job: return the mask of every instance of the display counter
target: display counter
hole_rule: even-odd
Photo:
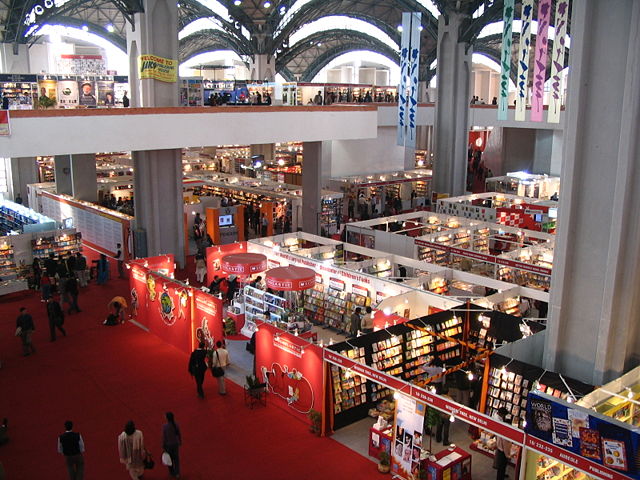
[[[423,460],[422,464],[427,473],[426,480],[446,480],[450,479],[467,480],[472,480],[471,469],[472,460],[471,455],[460,447],[453,447],[441,451],[430,457]]]

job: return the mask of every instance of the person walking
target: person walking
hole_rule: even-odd
[[[99,260],[94,260],[97,264],[97,285],[101,285],[105,284],[109,276],[109,266],[107,258],[105,254],[100,254]]]
[[[120,463],[124,464],[132,479],[139,480],[142,476],[144,472],[144,460],[146,456],[146,452],[143,435],[141,431],[136,429],[134,422],[131,420],[126,423],[123,431],[118,437],[118,447]]]
[[[127,278],[125,277],[124,266],[124,258],[121,245],[119,242],[117,245],[117,249],[115,257],[114,257],[117,261],[118,276],[122,279]]]
[[[64,455],[70,480],[83,480],[84,476],[84,461],[83,454],[85,450],[85,446],[82,436],[78,433],[73,431],[73,425],[72,421],[68,420],[64,422],[65,432],[58,437],[58,453]]]
[[[61,306],[59,302],[52,297],[50,297],[47,301],[46,305],[50,331],[50,338],[51,342],[56,341],[56,328],[66,337],[66,332],[62,325],[64,324],[64,313]]]
[[[181,431],[174,418],[174,414],[168,411],[165,415],[167,421],[162,428],[162,446],[164,451],[169,454],[171,460],[171,464],[168,468],[170,475],[175,478],[180,478],[180,470],[179,449],[182,443]]]
[[[87,260],[85,256],[80,252],[76,252],[76,258],[74,271],[75,275],[78,280],[80,287],[86,287],[88,283],[87,266]]]
[[[228,351],[224,348],[221,341],[216,341],[216,349],[213,355],[212,360],[212,370],[214,367],[218,367],[222,368],[222,375],[216,377],[218,384],[219,395],[226,395],[225,374],[225,370],[229,363],[229,355]]]
[[[204,398],[203,383],[205,374],[207,369],[205,343],[200,341],[198,348],[192,352],[189,362],[188,371],[195,379],[197,389],[197,393],[200,398]]]
[[[206,263],[204,254],[198,253],[195,257],[195,268],[196,278],[199,283],[203,283],[207,273]]]
[[[68,314],[70,315],[74,309],[79,314],[82,310],[79,309],[78,303],[79,289],[78,284],[78,280],[74,277],[76,276],[72,276],[67,279],[66,286],[67,297],[69,305]]]
[[[361,326],[361,308],[357,307],[351,315],[350,320],[350,328],[349,328],[351,336],[356,336],[360,330]]]
[[[35,328],[32,316],[28,312],[26,307],[21,307],[19,316],[17,317],[16,324],[16,335],[20,337],[23,349],[23,356],[27,356],[36,352],[32,342],[32,335]]]

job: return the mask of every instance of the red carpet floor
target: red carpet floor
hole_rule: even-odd
[[[131,324],[117,327],[105,327],[100,325],[106,314],[106,304],[115,295],[127,295],[128,283],[122,280],[111,280],[105,287],[92,284],[81,292],[79,303],[84,312],[68,316],[65,323],[68,335],[50,343],[44,306],[37,293],[31,292],[0,297],[0,417],[9,417],[10,443],[0,447],[0,459],[6,471],[8,480],[64,480],[67,476],[63,458],[56,451],[57,435],[62,432],[64,420],[72,419],[86,442],[86,480],[130,478],[118,460],[116,438],[127,420],[133,419],[145,436],[146,444],[155,455],[157,468],[144,474],[145,479],[168,479],[167,469],[160,464],[160,433],[165,411],[172,410],[183,431],[184,444],[181,452],[182,478],[189,480],[204,479],[343,479],[356,480],[377,477],[376,465],[329,438],[318,438],[309,433],[306,425],[273,403],[264,408],[250,410],[245,407],[241,388],[230,383],[227,397],[218,396],[212,376],[205,380],[206,399],[197,398],[194,384],[187,372],[187,356]],[[37,354],[22,358],[20,342],[14,335],[16,315],[22,305],[29,307],[36,323],[34,342]]]

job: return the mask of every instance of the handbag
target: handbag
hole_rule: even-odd
[[[154,468],[155,464],[152,455],[149,451],[146,451],[145,456],[143,460],[144,469],[145,469],[149,470]]]
[[[224,370],[220,365],[219,367],[220,363],[218,352],[216,350],[216,355],[218,363],[218,366],[212,366],[211,368],[212,376],[216,378],[218,378],[224,376]]]
[[[164,453],[163,451],[161,458],[162,464],[169,467],[172,466],[172,461],[171,457],[169,453],[165,451]]]
[[[15,334],[16,337],[21,335],[22,333],[22,327],[18,326],[16,329]]]

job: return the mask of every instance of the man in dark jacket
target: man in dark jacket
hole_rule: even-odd
[[[84,472],[84,460],[82,455],[85,450],[84,442],[81,435],[73,430],[73,423],[68,420],[65,423],[65,432],[58,437],[58,452],[64,455],[69,475],[70,480],[82,480]]]
[[[66,286],[67,297],[69,306],[68,314],[71,314],[73,309],[78,313],[82,312],[79,308],[78,303],[79,288],[78,281],[73,275],[67,279]]]
[[[59,302],[52,297],[50,297],[47,301],[46,305],[50,331],[50,337],[52,342],[56,340],[56,328],[66,337],[66,331],[62,326],[64,322],[64,313],[61,306]]]
[[[205,343],[200,341],[198,348],[192,352],[189,362],[188,371],[195,379],[197,387],[197,393],[200,398],[204,398],[203,384],[205,375],[207,369]]]
[[[31,353],[35,353],[35,349],[32,343],[32,334],[35,329],[34,323],[31,315],[27,311],[26,307],[20,307],[20,314],[16,321],[16,327],[20,329],[19,337],[21,338],[23,349],[23,355],[26,356],[30,355]]]

